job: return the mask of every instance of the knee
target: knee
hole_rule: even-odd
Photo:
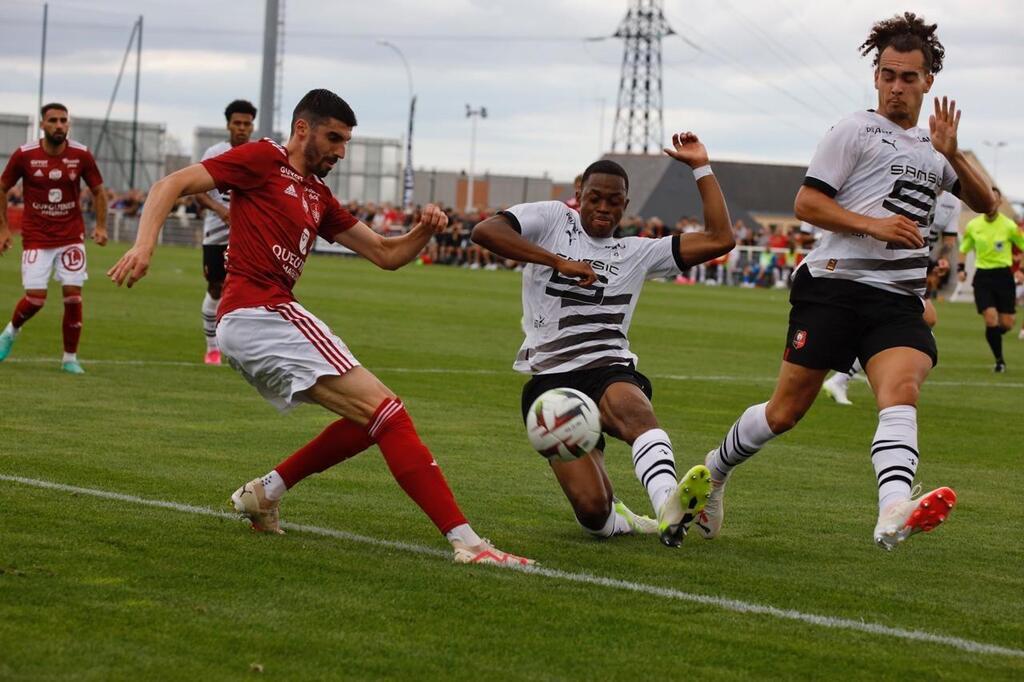
[[[573,511],[580,524],[585,528],[591,530],[599,530],[604,527],[612,510],[612,501],[610,497],[595,491],[594,493],[577,496],[572,500]]]
[[[777,435],[790,430],[795,427],[805,413],[806,409],[797,409],[792,406],[782,405],[774,405],[769,403],[766,412],[766,419],[772,432]]]
[[[40,291],[38,292],[26,292],[25,297],[26,302],[31,305],[38,308],[42,308],[45,304],[47,296],[47,291]]]
[[[880,388],[878,398],[880,409],[897,405],[907,405],[916,406],[919,398],[920,388],[916,380],[912,378],[904,378],[892,383],[891,385]]]

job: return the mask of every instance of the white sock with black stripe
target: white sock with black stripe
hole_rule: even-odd
[[[713,481],[724,482],[733,469],[754,455],[769,441],[777,435],[770,429],[766,415],[767,402],[748,407],[727,433],[722,443],[714,452],[708,464]]]
[[[218,349],[216,337],[216,315],[219,299],[213,299],[207,291],[204,297],[202,305],[202,316],[204,333],[206,337],[207,347],[208,351]]]
[[[871,457],[878,484],[878,499],[880,512],[896,502],[909,499],[919,459],[917,434],[916,407],[908,405],[899,405],[884,409],[879,412],[879,421],[871,449]]]
[[[673,493],[677,485],[674,455],[668,434],[659,427],[645,432],[636,438],[632,446],[632,459],[637,478],[647,490],[655,513],[659,511],[666,498]]]

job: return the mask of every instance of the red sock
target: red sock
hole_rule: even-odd
[[[82,298],[80,295],[64,296],[64,313],[62,325],[63,333],[64,351],[67,353],[76,353],[78,346],[81,333],[82,323]]]
[[[398,398],[385,400],[376,410],[367,428],[369,434],[377,443],[393,476],[405,492],[427,515],[443,535],[460,524],[467,523],[439,467],[430,452],[420,439],[411,420]]]
[[[322,433],[275,467],[289,489],[310,475],[321,472],[346,459],[356,455],[370,447],[373,443],[365,428],[347,419],[339,419],[326,427]]]
[[[11,322],[15,329],[19,328],[39,311],[43,306],[45,302],[45,297],[40,298],[26,295],[17,303],[13,314]]]

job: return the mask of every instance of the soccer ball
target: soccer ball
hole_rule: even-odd
[[[590,452],[597,444],[602,434],[598,407],[589,397],[580,391],[568,388],[557,388],[545,392],[536,399],[528,411],[526,422],[528,437],[531,444],[540,454],[549,459],[564,461],[572,461]]]

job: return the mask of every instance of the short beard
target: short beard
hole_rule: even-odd
[[[65,141],[67,136],[65,134],[59,139],[44,131],[44,138],[49,145],[58,146]]]

